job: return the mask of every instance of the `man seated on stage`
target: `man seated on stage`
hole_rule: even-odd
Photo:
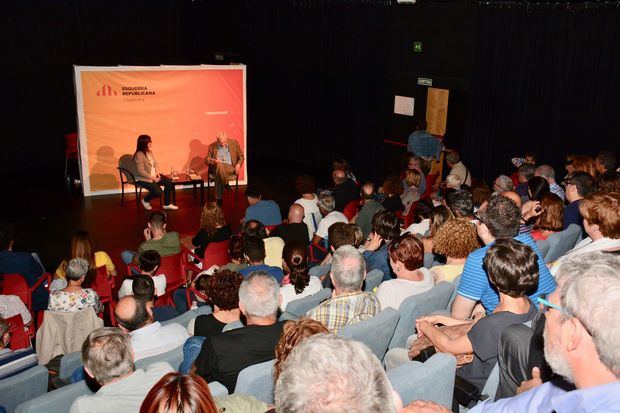
[[[240,170],[244,160],[244,155],[237,141],[233,139],[229,139],[226,132],[221,131],[216,134],[216,141],[209,145],[208,149],[208,153],[205,159],[205,163],[210,166],[209,173],[215,175],[216,198],[218,203],[222,203],[223,189],[229,184],[229,180],[234,178],[240,174]]]
[[[247,222],[251,220],[257,220],[267,227],[275,226],[282,223],[282,219],[280,209],[277,203],[272,200],[263,200],[261,193],[257,187],[253,186],[247,186],[245,193],[249,206],[246,210],[246,213],[244,218],[244,222]]]

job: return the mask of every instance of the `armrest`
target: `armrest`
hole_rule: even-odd
[[[30,288],[29,286],[29,292],[31,293],[35,291],[37,289],[43,284],[48,290],[49,292],[49,288],[51,284],[52,277],[50,273],[44,272],[41,276]]]

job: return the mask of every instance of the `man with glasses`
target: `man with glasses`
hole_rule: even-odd
[[[570,203],[564,207],[563,221],[565,230],[571,224],[576,224],[582,226],[582,218],[579,209],[579,204],[584,197],[596,190],[596,182],[592,176],[585,172],[575,172],[566,184],[566,190],[565,192],[566,200]]]
[[[620,412],[620,333],[620,314],[617,310],[620,306],[620,256],[610,253],[596,252],[568,258],[562,264],[557,275],[558,288],[546,299],[538,298],[545,313],[544,350],[545,359],[555,373],[574,384],[575,390],[567,390],[554,380],[537,386],[514,397],[476,406],[471,412],[515,412],[526,411],[567,413],[572,412]],[[530,388],[540,381],[535,379],[528,383]]]

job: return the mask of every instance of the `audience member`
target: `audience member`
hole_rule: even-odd
[[[3,290],[4,280],[4,275],[0,272],[0,318],[6,319],[16,315],[20,315],[25,326],[29,326],[32,325],[32,316],[26,306],[18,296],[5,294]]]
[[[566,200],[570,203],[564,208],[563,225],[563,229],[567,229],[570,224],[576,224],[582,226],[582,219],[579,208],[582,199],[589,194],[595,191],[596,187],[595,181],[593,177],[585,172],[575,171],[567,183],[565,194],[566,196]]]
[[[377,287],[376,296],[380,304],[381,310],[390,307],[398,310],[402,302],[409,297],[418,294],[428,291],[434,286],[434,281],[432,273],[427,269],[422,267],[424,255],[424,248],[422,242],[414,235],[406,233],[394,239],[389,245],[388,251],[389,255],[389,261],[396,278],[383,282]]]
[[[9,346],[10,340],[9,323],[2,317],[0,317],[0,380],[20,373],[28,369],[37,365],[37,357],[32,347],[16,350],[11,350]]]
[[[467,167],[461,162],[459,153],[455,150],[451,150],[446,152],[445,156],[446,164],[450,169],[449,174],[457,175],[460,179],[461,183],[471,187],[471,181],[472,177]]]
[[[220,334],[225,325],[240,320],[239,300],[239,289],[244,278],[240,273],[227,270],[221,270],[216,272],[207,279],[205,292],[209,299],[213,307],[213,313],[199,316],[195,319],[194,328],[194,336],[208,337]]]
[[[244,268],[246,268],[248,264],[245,261],[243,254],[243,237],[238,235],[233,235],[229,241],[228,252],[231,262],[220,267],[213,268],[213,270],[228,270],[237,272]]]
[[[167,232],[167,216],[165,212],[161,211],[155,211],[150,214],[149,221],[143,232],[145,240],[139,247],[137,252],[129,251],[123,251],[120,256],[125,264],[133,263],[138,264],[138,258],[144,251],[151,250],[157,251],[161,257],[176,255],[181,251],[181,245],[178,233],[173,231]]]
[[[122,413],[137,412],[147,394],[153,386],[162,376],[173,371],[172,366],[165,362],[160,362],[152,364],[145,370],[135,368],[132,345],[128,336],[115,328],[103,327],[90,333],[82,346],[82,358],[86,374],[97,382],[101,387],[95,394],[81,396],[76,399],[71,406],[70,413],[107,413],[111,412]]]
[[[620,173],[614,170],[610,170],[600,174],[597,180],[597,186],[599,191],[614,192],[620,192]]]
[[[325,194],[320,194],[318,203],[319,209],[323,217],[319,223],[316,231],[313,237],[312,244],[318,245],[326,239],[328,235],[328,230],[330,226],[336,222],[348,223],[349,222],[346,216],[341,212],[335,210],[335,201],[333,196]]]
[[[303,222],[304,216],[304,210],[302,206],[296,203],[295,203],[290,206],[288,214],[288,222],[280,225],[273,230],[270,234],[273,237],[280,237],[284,242],[286,244],[292,241],[296,241],[301,243],[307,247],[309,242],[308,226]]]
[[[335,200],[335,209],[340,212],[344,211],[344,209],[349,203],[358,199],[359,190],[354,181],[346,177],[345,171],[337,169],[332,172],[332,177],[334,184],[332,195]]]
[[[563,217],[564,207],[562,199],[557,195],[553,193],[546,193],[540,200],[540,212],[533,226],[531,233],[532,238],[537,241],[540,240],[545,240],[554,233],[562,231],[563,227]]]
[[[383,281],[394,279],[394,274],[389,264],[388,257],[388,245],[391,240],[399,236],[400,232],[400,224],[397,217],[392,213],[387,210],[377,212],[374,216],[372,224],[373,230],[365,244],[364,258],[366,262],[366,266],[369,271],[376,269],[383,271]]]
[[[282,366],[275,388],[275,405],[277,413],[312,413],[316,412],[331,413],[339,412],[362,413],[395,413],[400,406],[400,398],[393,392],[385,372],[376,356],[362,343],[345,339],[334,335],[315,334],[302,342],[294,348]]]
[[[245,193],[249,205],[244,218],[244,222],[247,222],[251,220],[255,220],[260,222],[264,225],[269,227],[281,224],[282,220],[280,209],[277,203],[272,200],[263,200],[261,193],[257,187],[253,186],[247,186]]]
[[[472,179],[471,194],[472,192],[472,199],[474,206],[474,212],[481,208],[483,204],[487,202],[491,194],[490,189],[485,181],[477,179]]]
[[[535,172],[535,176],[542,177],[548,182],[550,191],[558,196],[563,201],[565,197],[564,191],[561,186],[556,183],[555,178],[555,171],[551,166],[547,165],[541,165],[536,168]]]
[[[345,159],[339,158],[340,159],[335,159],[332,164],[333,166],[333,171],[339,170],[345,172],[346,178],[352,180],[356,185],[358,184],[358,180],[354,174],[353,173],[349,164]]]
[[[71,243],[70,258],[84,258],[89,264],[89,270],[84,282],[84,286],[90,287],[96,275],[96,269],[105,266],[109,277],[116,276],[117,274],[114,264],[106,252],[102,251],[95,251],[94,241],[88,232],[83,230],[79,230],[74,235]],[[69,259],[66,259],[61,262],[54,275],[55,280],[52,282],[51,290],[60,290],[66,287],[67,283],[65,279],[65,269]]]
[[[450,210],[444,205],[440,205],[435,207],[431,210],[429,223],[429,234],[422,239],[425,253],[433,253],[433,240],[439,229],[446,222],[453,217]]]
[[[74,258],[69,261],[64,270],[66,274],[65,278],[68,284],[64,289],[50,292],[48,310],[59,312],[77,312],[90,307],[97,313],[103,311],[103,306],[100,301],[97,292],[89,288],[81,288],[89,268],[89,264],[84,258]]]
[[[589,195],[582,199],[579,208],[580,214],[583,218],[583,225],[585,232],[588,236],[555,262],[551,269],[551,273],[555,274],[558,270],[563,260],[571,256],[583,254],[587,252],[600,251],[614,251],[620,249],[620,193],[611,193],[597,192]]]
[[[572,164],[575,172],[584,172],[595,178],[597,174],[596,173],[595,164],[593,158],[589,156],[585,155],[578,155],[574,157]]]
[[[117,304],[115,310],[115,315],[119,328],[128,334],[131,340],[135,361],[167,352],[182,345],[189,336],[186,329],[179,324],[175,323],[167,324],[163,326],[160,322],[154,320],[152,309],[152,303],[132,295],[128,295],[120,299]]]
[[[493,184],[493,192],[496,193],[506,191],[512,191],[513,189],[513,182],[511,178],[505,175],[499,175],[495,180]]]
[[[156,289],[153,277],[146,274],[141,274],[132,277],[131,291],[134,296],[139,299],[144,300],[150,303],[153,314],[154,321],[163,322],[178,317],[180,314],[175,308],[167,305],[161,305],[155,306],[156,293]]]
[[[262,271],[272,276],[277,280],[278,284],[282,282],[284,274],[281,268],[265,264],[265,245],[263,241],[256,237],[248,237],[244,239],[244,254],[249,266],[239,271],[244,277],[248,277],[253,272],[258,271]]]
[[[620,339],[617,328],[620,323],[620,313],[616,310],[620,304],[620,259],[617,255],[596,252],[567,258],[557,273],[558,288],[545,300],[540,300],[545,314],[544,347],[545,358],[554,372],[575,385],[576,389],[568,391],[555,380],[542,384],[538,378],[531,379],[528,387],[533,388],[514,397],[481,404],[471,409],[472,413],[485,412],[490,413],[534,410],[545,413],[575,411],[579,410],[594,413],[614,411],[620,403]]]
[[[333,254],[338,248],[344,245],[350,245],[359,248],[356,243],[357,239],[355,227],[360,228],[353,224],[347,224],[339,222],[331,225],[328,231],[329,241],[329,248],[328,253],[322,261],[320,265],[309,268],[309,275],[317,277],[322,281],[323,288],[333,288],[330,277],[326,277],[330,270]]]
[[[307,247],[301,243],[293,241],[285,245],[283,256],[283,267],[290,283],[281,287],[280,291],[281,297],[280,310],[285,311],[288,303],[301,298],[315,294],[322,289],[321,279],[308,275],[308,264]]]
[[[367,182],[362,185],[360,193],[361,196],[362,206],[356,217],[354,217],[352,221],[360,227],[364,235],[365,240],[372,231],[372,219],[377,212],[385,209],[382,204],[375,199],[375,188],[373,182]]]
[[[322,323],[331,331],[336,333],[344,326],[360,322],[373,317],[380,311],[380,305],[374,294],[362,291],[362,285],[366,275],[366,265],[362,256],[353,246],[342,246],[334,252],[330,275],[334,290],[331,299],[325,301],[315,308],[309,311],[307,316]]]
[[[407,151],[413,153],[413,154],[425,159],[432,159],[439,160],[442,147],[441,141],[426,131],[427,125],[426,120],[421,118],[417,122],[416,129],[408,138]]]
[[[405,209],[400,196],[403,192],[403,188],[399,178],[395,176],[392,176],[387,178],[383,184],[382,189],[385,198],[382,202],[382,206],[387,210],[393,213],[401,212]]]
[[[473,215],[474,209],[473,200],[471,192],[466,190],[458,190],[457,192],[452,192],[446,196],[446,205],[450,210],[455,218],[473,219]]]
[[[219,411],[209,389],[207,382],[201,377],[194,374],[184,375],[176,372],[172,372],[163,376],[151,389],[146,396],[140,408],[140,413],[152,413],[156,412],[179,413],[218,413]]]
[[[446,263],[442,265],[437,265],[431,268],[436,284],[442,281],[452,282],[458,276],[462,273],[468,255],[479,247],[475,225],[463,219],[450,219],[438,229],[433,241],[433,252],[446,257]]]
[[[269,233],[265,226],[259,221],[255,220],[250,220],[245,222],[242,231],[243,239],[254,237],[256,237],[263,240],[265,248],[265,264],[280,268],[282,267],[282,252],[285,244],[281,237],[269,236]]]
[[[417,170],[414,169],[405,171],[403,182],[407,185],[403,186],[404,190],[402,194],[400,195],[403,206],[404,205],[403,216],[409,215],[408,214],[412,205],[420,199],[421,194],[419,191],[419,187],[421,175]]]
[[[461,189],[462,184],[463,184],[461,179],[458,175],[454,174],[449,174],[446,178],[445,184],[446,192],[447,194],[449,190],[453,190],[457,191]]]
[[[550,192],[550,188],[548,183],[546,179],[542,177],[534,176],[528,180],[528,196],[529,200],[540,201],[542,197]]]
[[[523,201],[527,200],[529,198],[528,193],[528,183],[529,179],[533,177],[535,173],[535,166],[530,163],[523,163],[518,169],[518,185],[514,188],[514,192],[515,192],[520,196]]]
[[[422,195],[426,192],[426,177],[422,169],[422,159],[410,152],[406,152],[404,156],[403,179],[403,188],[406,189],[406,183],[404,179],[404,175],[407,170],[416,170],[420,175],[420,182],[418,188],[419,194]]]
[[[425,236],[429,232],[430,228],[430,222],[432,206],[432,202],[428,200],[420,200],[415,207],[414,213],[413,222],[404,232],[409,232],[416,235]]]
[[[596,171],[599,175],[603,174],[609,171],[616,171],[616,164],[617,160],[616,156],[613,152],[609,151],[600,151],[596,157],[594,162],[594,166]]]
[[[159,253],[154,250],[147,250],[140,255],[138,261],[141,274],[146,275],[152,278],[155,288],[155,295],[162,296],[166,293],[167,282],[165,274],[160,274],[156,275],[161,263],[161,258]],[[119,298],[132,294],[133,277],[129,277],[124,280],[119,289],[118,294]]]
[[[206,338],[196,361],[196,373],[205,378],[208,382],[217,381],[224,385],[231,394],[234,390],[238,375],[241,370],[248,366],[270,360],[275,357],[275,347],[282,331],[283,323],[277,321],[277,312],[280,300],[278,282],[270,275],[262,271],[256,271],[246,278],[242,283],[239,290],[239,307],[241,312],[245,317],[247,327],[226,331],[221,334]]]
[[[192,243],[195,249],[194,253],[200,257],[203,257],[206,247],[213,242],[220,242],[229,240],[232,235],[231,229],[227,223],[222,210],[215,202],[208,202],[202,209],[200,220],[200,228],[196,235],[192,238]]]
[[[208,148],[208,153],[205,158],[205,162],[209,167],[209,173],[215,175],[216,199],[219,205],[222,201],[224,188],[229,187],[229,181],[240,175],[242,165],[244,161],[244,155],[238,142],[234,139],[229,139],[226,132],[220,131],[216,133],[216,141],[210,144]]]
[[[562,180],[561,185],[562,183],[562,186],[566,187],[566,183],[570,178],[574,172],[573,161],[576,155],[572,154],[567,154],[564,159],[565,159],[564,164],[564,168],[566,172],[566,174]]]
[[[9,274],[17,273],[24,277],[29,287],[33,286],[43,274],[44,270],[36,253],[17,252],[13,251],[13,247],[15,238],[13,227],[7,224],[0,224],[0,273]],[[42,283],[32,294],[32,302],[33,310],[37,311],[46,309],[48,304],[48,291]]]
[[[314,179],[308,175],[302,175],[296,178],[295,189],[302,197],[296,200],[295,203],[301,205],[304,209],[304,223],[308,226],[309,240],[312,240],[312,236],[317,230],[322,217],[318,204],[318,198],[315,193],[316,187]]]
[[[487,207],[481,217],[482,222],[477,224],[477,231],[480,238],[486,245],[469,254],[463,271],[455,300],[452,306],[452,316],[459,319],[466,319],[470,317],[477,301],[480,302],[488,314],[492,313],[500,302],[496,291],[489,281],[487,272],[483,265],[483,259],[488,249],[497,238],[512,238],[531,247],[538,257],[539,281],[536,289],[530,292],[529,296],[533,299],[543,294],[547,294],[555,290],[555,283],[533,239],[527,234],[518,234],[520,217],[519,207],[507,197],[499,195],[493,195],[490,199]]]

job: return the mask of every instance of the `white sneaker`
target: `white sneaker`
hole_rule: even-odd
[[[165,205],[163,208],[167,210],[178,210],[179,208],[179,207],[173,204],[167,204],[169,205]]]
[[[143,199],[141,199],[141,202],[143,206],[146,209],[144,210],[149,210],[149,212],[152,208],[152,207],[149,202],[148,202]]]

